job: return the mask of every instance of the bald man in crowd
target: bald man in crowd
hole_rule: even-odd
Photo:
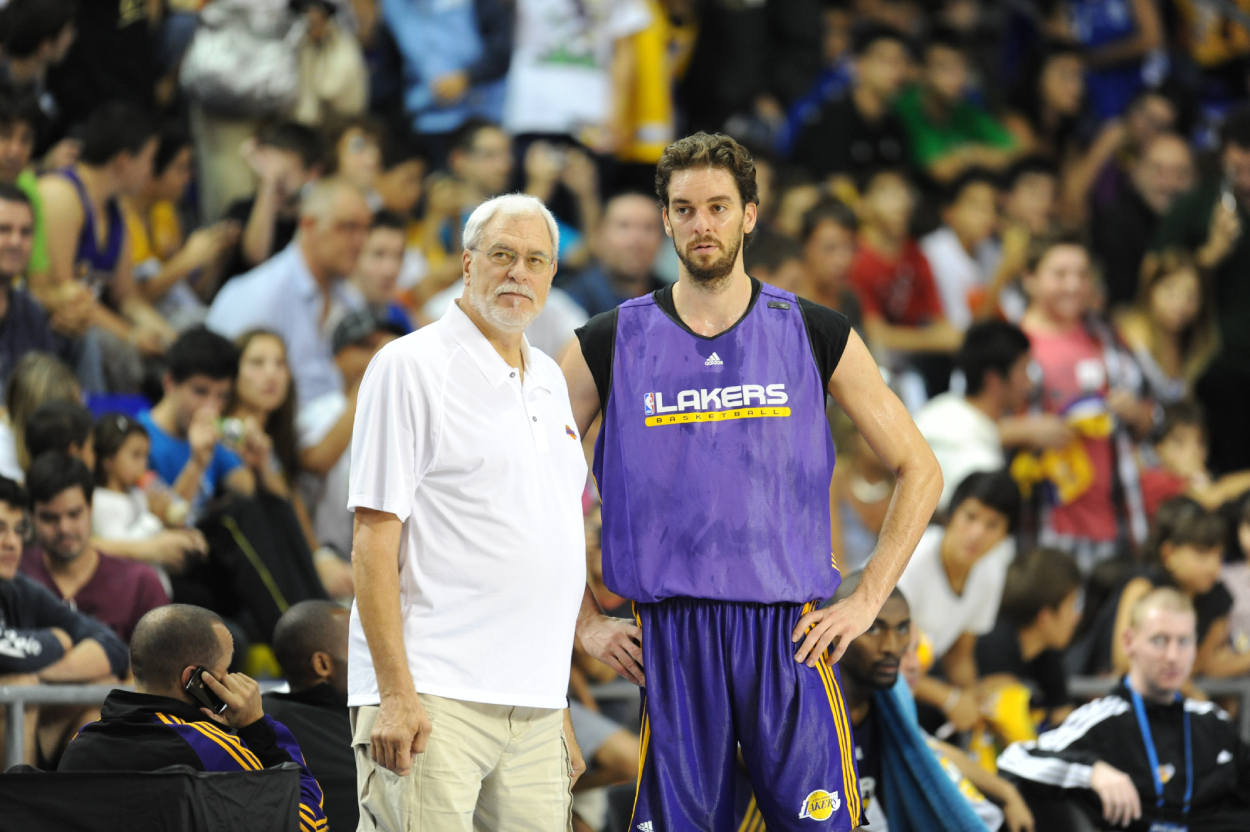
[[[265,712],[288,727],[299,743],[309,767],[316,775],[325,795],[325,810],[331,829],[355,830],[358,822],[355,764],[347,703],[347,670],[349,610],[330,601],[310,600],[295,604],[282,615],[274,630],[273,649],[290,687],[289,693],[267,693],[262,697]]]
[[[1196,618],[1192,602],[1173,588],[1152,590],[1133,606],[1123,645],[1130,659],[1130,671],[1111,693],[1072,712],[1060,727],[1042,734],[1037,740],[1012,744],[998,759],[999,773],[1015,778],[1031,805],[1043,805],[1057,796],[1069,796],[1099,821],[1134,830],[1187,830],[1191,832],[1240,832],[1250,828],[1250,747],[1239,738],[1235,723],[1213,703],[1184,697],[1180,690],[1190,676],[1197,651]]]
[[[330,335],[344,313],[359,307],[363,300],[344,283],[356,266],[373,218],[367,204],[356,188],[339,179],[325,179],[313,185],[301,203],[299,226],[294,240],[287,248],[251,271],[227,283],[214,300],[206,322],[209,328],[231,339],[258,327],[278,333],[286,344],[288,364],[294,377],[301,406],[325,394],[342,391],[343,379],[334,361]]]

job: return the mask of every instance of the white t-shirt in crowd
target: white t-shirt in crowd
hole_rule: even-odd
[[[529,344],[559,361],[563,356],[564,350],[574,338],[574,331],[588,321],[588,316],[583,308],[565,291],[557,287],[552,287],[542,311],[525,332]],[[422,310],[427,319],[433,320],[441,318],[453,302],[462,296],[464,288],[463,280],[459,280],[451,286],[430,298]]]
[[[961,330],[966,330],[973,323],[973,314],[969,302],[970,292],[988,285],[999,256],[994,243],[988,240],[977,246],[976,256],[969,255],[953,230],[945,225],[920,239],[920,246],[932,269],[947,320]]]
[[[938,506],[939,510],[945,510],[954,491],[967,476],[975,472],[1000,470],[1006,465],[998,425],[984,413],[969,403],[963,395],[952,393],[943,393],[928,402],[915,414],[915,423],[937,458],[943,477],[943,489]]]
[[[98,486],[92,495],[92,533],[98,537],[111,540],[144,540],[152,537],[163,531],[164,526],[160,519],[150,510],[146,494],[137,487],[128,492],[121,492]]]
[[[516,31],[507,84],[503,125],[513,135],[528,133],[559,133],[575,135],[584,127],[603,124],[610,113],[610,68],[615,41],[641,31],[651,24],[651,13],[645,0],[517,0]]]
[[[986,554],[970,571],[962,594],[956,595],[951,588],[941,561],[940,550],[946,529],[939,526],[930,526],[923,535],[898,585],[909,603],[912,623],[932,640],[934,658],[941,658],[965,631],[980,635],[990,632],[996,621],[1007,570],[1015,554],[1014,540],[1009,537]]]
[[[359,394],[351,451],[350,509],[365,507],[393,514],[404,522],[399,552],[401,606],[408,663],[417,691],[464,701],[553,709],[565,707],[575,623],[585,584],[585,539],[581,501],[587,470],[563,375],[553,359],[524,343],[524,375],[506,363],[457,304],[451,304],[442,319],[385,346],[371,362]],[[356,605],[350,621],[349,705],[379,704],[376,674]]]

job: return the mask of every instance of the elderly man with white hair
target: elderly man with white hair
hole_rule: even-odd
[[[350,622],[349,689],[362,830],[571,830],[571,784],[584,767],[568,721],[566,696],[575,623],[585,578],[585,544],[580,499],[587,471],[562,372],[551,358],[531,346],[523,333],[544,306],[556,268],[558,233],[554,219],[538,198],[508,194],[483,203],[470,215],[463,237],[464,295],[437,321],[384,347],[373,360],[361,385],[353,437],[349,507],[355,510],[353,557],[356,597]]]

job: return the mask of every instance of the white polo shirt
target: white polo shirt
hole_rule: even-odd
[[[440,320],[384,347],[370,364],[360,389],[352,442],[349,508],[363,507],[392,513],[404,522],[399,554],[401,606],[408,663],[417,691],[465,701],[542,708],[565,708],[575,622],[585,583],[585,539],[580,501],[587,470],[563,375],[553,359],[523,343],[525,376],[507,364],[455,302]],[[376,676],[356,606],[350,622],[349,705],[379,704]]]

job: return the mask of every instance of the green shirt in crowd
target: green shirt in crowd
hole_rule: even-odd
[[[41,201],[37,184],[37,177],[31,169],[27,168],[19,175],[14,184],[29,197],[33,211],[34,222],[31,257],[28,268],[28,273],[40,273],[47,272],[50,266]]]
[[[923,104],[922,91],[919,85],[913,85],[901,94],[895,105],[896,111],[906,127],[912,146],[914,161],[920,167],[927,168],[947,153],[972,144],[982,144],[1004,149],[1012,148],[1015,144],[1014,138],[1002,125],[983,109],[969,101],[963,100],[956,104],[942,123],[933,121]]]

